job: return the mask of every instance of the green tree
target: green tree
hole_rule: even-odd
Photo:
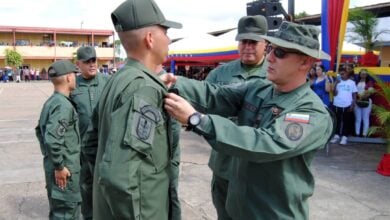
[[[16,71],[16,67],[21,66],[23,62],[23,60],[22,55],[15,50],[6,49],[4,52],[5,58],[5,65],[7,65],[12,67],[14,72]]]
[[[309,15],[306,11],[302,11],[304,12],[301,12],[297,14],[296,14],[294,18],[296,19],[303,18],[309,16]]]
[[[378,20],[375,15],[371,11],[366,11],[360,8],[356,8],[349,11],[349,22],[354,26],[350,28],[349,27],[347,36],[350,42],[362,45],[367,51],[372,51],[374,47],[375,42],[381,34],[388,33],[390,32],[387,30],[376,31],[377,26],[378,24]]]
[[[379,78],[379,77],[374,74],[370,74],[370,76],[374,78],[378,87],[379,88],[375,91],[379,96],[383,98],[384,102],[384,104],[383,105],[379,105],[373,104],[373,113],[376,117],[378,121],[378,125],[376,126],[371,126],[369,130],[369,135],[372,134],[379,134],[383,137],[385,138],[387,145],[387,153],[390,153],[390,109],[389,111],[390,103],[390,84],[385,82]]]
[[[6,49],[4,53],[5,55],[5,65],[14,66],[20,66],[23,62],[23,60],[22,55],[15,50]]]

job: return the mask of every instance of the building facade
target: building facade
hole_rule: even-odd
[[[94,46],[96,50],[98,66],[100,68],[115,68],[114,53],[114,30],[108,30],[80,29],[58,28],[32,27],[0,26],[0,68],[5,66],[5,49],[15,50],[22,55],[23,61],[22,68],[46,70],[52,62],[63,59],[74,60],[77,49],[81,46]]]

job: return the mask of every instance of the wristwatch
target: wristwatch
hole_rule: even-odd
[[[188,117],[187,124],[186,132],[187,131],[191,131],[197,126],[201,123],[201,119],[203,115],[201,113],[197,112],[194,113]]]

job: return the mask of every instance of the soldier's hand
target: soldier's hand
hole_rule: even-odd
[[[71,175],[70,171],[65,167],[61,170],[55,170],[55,178],[56,184],[59,188],[64,189],[65,189],[67,182],[68,177],[72,176]]]
[[[164,99],[164,106],[168,113],[178,120],[179,122],[183,124],[187,124],[188,117],[197,111],[192,107],[190,103],[185,100],[185,99],[173,93],[168,93]]]
[[[176,83],[176,81],[177,77],[172,73],[165,73],[167,74],[163,74],[159,76],[160,80],[162,80],[165,85],[169,88],[174,84]]]

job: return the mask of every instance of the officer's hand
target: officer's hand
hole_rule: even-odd
[[[56,184],[59,188],[64,189],[66,186],[67,182],[67,178],[71,176],[71,174],[69,170],[65,167],[61,170],[55,170],[55,178]]]
[[[159,76],[160,80],[162,80],[165,85],[169,88],[174,84],[176,83],[176,81],[177,77],[172,73],[165,73],[167,74],[163,74]]]
[[[164,106],[168,113],[178,120],[179,122],[183,124],[187,124],[188,117],[197,111],[192,107],[190,103],[188,102],[183,98],[173,93],[168,93],[164,99],[165,104],[164,105]]]

